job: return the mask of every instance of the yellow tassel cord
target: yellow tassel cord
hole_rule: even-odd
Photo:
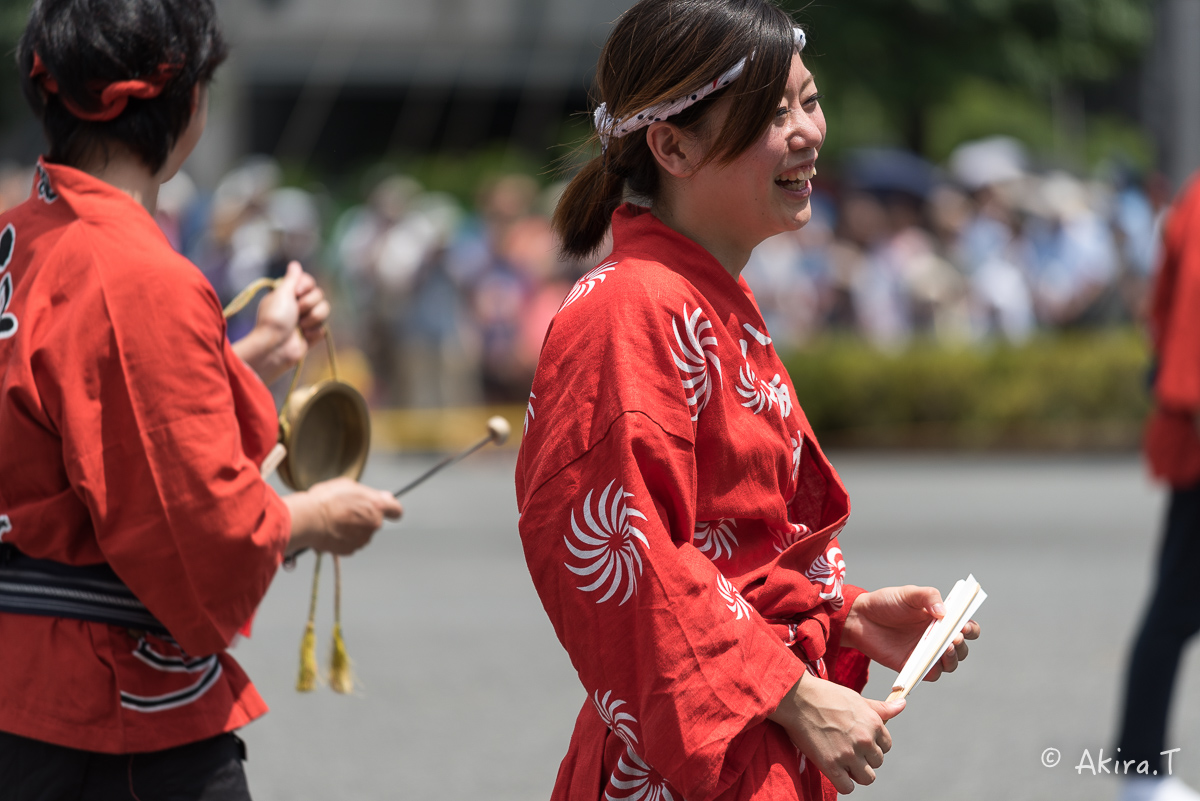
[[[340,559],[337,555],[333,556],[335,580],[335,597],[333,639],[331,654],[329,674],[329,685],[334,691],[343,694],[351,694],[354,689],[354,678],[351,661],[347,654],[343,639],[340,621],[341,581]]]
[[[310,692],[315,689],[318,681],[318,666],[316,654],[315,619],[318,593],[318,586],[322,553],[317,553],[315,563],[309,614],[305,632],[302,638],[300,653],[300,668],[296,686],[297,692]]]

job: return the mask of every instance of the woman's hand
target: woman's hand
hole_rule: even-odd
[[[884,723],[901,712],[906,704],[903,700],[889,703],[867,699],[850,689],[806,673],[788,693],[769,719],[783,727],[796,747],[833,783],[839,793],[847,794],[853,791],[855,784],[870,785],[875,779],[875,770],[882,765],[884,756],[891,748],[891,738]]]
[[[292,535],[287,548],[288,554],[307,548],[339,555],[349,555],[367,545],[386,519],[398,520],[403,512],[401,505],[391,493],[370,488],[347,478],[338,478],[316,484],[305,492],[295,493],[284,498],[292,514]]]
[[[946,615],[941,596],[936,588],[908,586],[881,589],[859,595],[849,613],[840,644],[857,649],[881,665],[897,671],[901,669],[929,624]],[[944,672],[952,672],[969,651],[965,640],[978,639],[980,632],[979,624],[970,620],[966,627],[954,637],[950,646],[926,677],[929,682],[935,680]]]
[[[233,345],[235,352],[267,383],[271,383],[296,365],[305,355],[309,346],[321,338],[323,326],[330,316],[331,306],[311,275],[305,272],[298,262],[293,261],[288,266],[287,272],[275,289],[259,302],[255,328],[242,339]]]

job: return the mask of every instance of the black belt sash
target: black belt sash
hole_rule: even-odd
[[[0,542],[0,612],[67,618],[100,623],[141,630],[160,635],[168,635],[167,630],[148,610],[107,564],[76,566],[26,556],[10,544]]]

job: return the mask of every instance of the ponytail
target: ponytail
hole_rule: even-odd
[[[593,254],[602,243],[609,229],[612,215],[624,200],[625,178],[605,168],[605,160],[603,156],[590,160],[567,186],[554,212],[552,224],[562,243],[561,248],[564,255],[584,259]]]

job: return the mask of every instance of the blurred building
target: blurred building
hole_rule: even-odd
[[[625,0],[218,0],[224,26],[233,47],[233,57],[218,79],[205,147],[190,167],[202,181],[221,172],[247,151],[273,155],[285,161],[339,168],[395,151],[424,151],[435,145],[453,151],[501,139],[536,152],[557,141],[565,115],[586,109],[590,75],[610,24],[630,2]]]
[[[1179,189],[1190,174],[1200,167],[1200,0],[1155,0],[1155,26],[1152,43],[1147,52],[1141,87],[1142,101],[1141,118],[1153,136],[1157,147],[1159,166],[1169,178],[1174,188]]]

